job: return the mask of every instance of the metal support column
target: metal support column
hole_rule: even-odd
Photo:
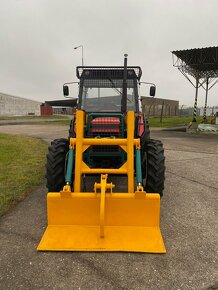
[[[193,114],[193,118],[192,122],[196,122],[198,120],[196,119],[197,113],[197,103],[198,95],[199,81],[199,76],[197,76],[196,79],[196,85],[195,100]]]
[[[207,78],[206,81],[206,91],[205,102],[204,113],[203,118],[205,125],[207,122],[206,114],[207,104],[208,92],[209,88],[208,90],[209,80],[209,78]]]

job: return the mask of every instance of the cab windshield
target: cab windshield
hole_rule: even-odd
[[[123,80],[113,79],[84,79],[83,84],[82,92],[81,109],[82,109],[88,112],[100,112],[104,111],[117,112],[121,112],[121,104],[122,92]],[[127,111],[136,111],[137,90],[133,79],[129,79],[127,82]]]

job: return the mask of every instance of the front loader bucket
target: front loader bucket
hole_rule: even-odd
[[[159,226],[160,214],[160,199],[159,194],[147,194],[142,192],[138,195],[134,193],[105,193],[104,224],[102,228],[100,217],[101,193],[78,193],[70,192],[66,193],[62,192],[58,193],[50,192],[47,196],[48,226],[37,249],[41,251],[120,251],[140,252],[161,253],[166,252]]]

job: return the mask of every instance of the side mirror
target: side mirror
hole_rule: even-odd
[[[151,86],[150,89],[150,96],[154,97],[156,92],[156,87],[155,86]]]
[[[63,95],[65,96],[69,96],[69,87],[66,85],[64,85],[63,88]]]

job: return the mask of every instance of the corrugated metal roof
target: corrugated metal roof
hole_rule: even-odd
[[[198,48],[182,50],[172,51],[172,54],[176,56],[177,57],[176,61],[174,58],[174,66],[175,66],[181,69],[185,72],[195,77],[196,77],[198,74],[200,78],[210,77],[211,78],[217,78],[218,76],[218,47],[213,46],[215,47]]]
[[[49,101],[45,101],[45,103],[51,106],[67,107],[75,107],[77,103],[77,99],[69,99],[65,100],[57,100]]]

